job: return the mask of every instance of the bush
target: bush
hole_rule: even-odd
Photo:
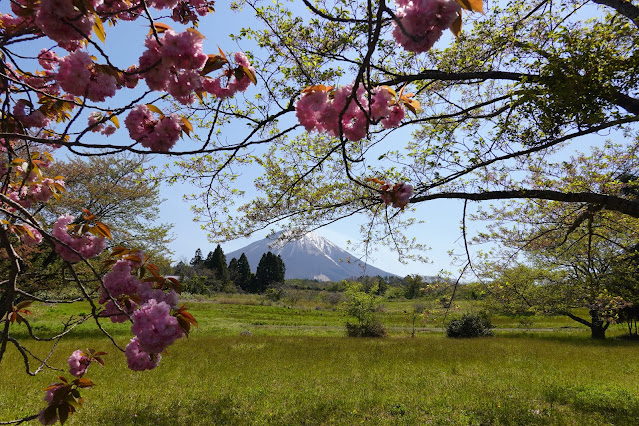
[[[446,333],[447,337],[462,338],[466,338],[488,336],[492,336],[493,334],[492,330],[493,327],[487,315],[483,314],[465,313],[460,319],[456,319],[449,322],[446,328]]]
[[[361,323],[354,323],[346,322],[347,337],[387,337],[387,332],[386,330],[380,321],[371,321],[373,322]]]
[[[386,337],[387,334],[385,329],[377,317],[376,312],[380,306],[379,301],[379,297],[375,295],[377,288],[376,284],[370,289],[370,293],[364,292],[361,283],[348,283],[346,290],[345,301],[344,303],[347,314],[355,318],[357,323],[346,322],[347,336],[352,337]]]

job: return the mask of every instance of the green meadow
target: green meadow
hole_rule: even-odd
[[[244,295],[186,302],[201,325],[189,337],[172,345],[155,371],[135,372],[127,370],[125,357],[95,330],[94,323],[81,326],[60,343],[49,364],[64,367],[69,354],[76,349],[90,348],[108,351],[105,369],[93,364],[87,375],[97,386],[83,391],[85,406],[70,418],[69,425],[193,425],[402,424],[433,424],[474,425],[509,424],[624,425],[639,424],[639,370],[637,342],[614,338],[625,331],[621,324],[612,328],[606,341],[590,341],[588,330],[560,317],[533,318],[526,330],[516,318],[496,317],[496,337],[475,339],[447,339],[441,329],[441,317],[419,319],[416,338],[411,338],[410,301],[387,302],[378,314],[391,333],[387,339],[344,338],[345,314],[334,306],[301,302],[294,306],[267,302],[259,297]],[[43,388],[55,380],[57,372],[47,371],[28,378],[16,350],[10,349],[0,367],[0,422],[34,414],[44,407]],[[31,320],[41,334],[52,332],[60,323],[60,315],[88,312],[88,305],[35,306]],[[130,337],[128,326],[108,325],[108,329],[120,344],[125,345]],[[38,356],[46,356],[51,344],[41,343],[31,347]],[[239,335],[247,329],[251,335]]]

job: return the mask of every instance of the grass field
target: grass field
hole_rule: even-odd
[[[67,356],[78,347],[108,350],[107,367],[92,366],[87,374],[98,386],[84,391],[85,406],[70,418],[70,424],[82,425],[333,424],[513,424],[626,425],[639,424],[639,368],[637,343],[623,340],[591,341],[585,328],[560,328],[575,325],[560,318],[539,318],[533,323],[558,328],[552,332],[524,332],[516,319],[498,318],[497,337],[467,340],[448,339],[427,320],[415,339],[409,338],[409,319],[403,311],[411,308],[407,302],[388,303],[381,315],[383,322],[391,326],[392,338],[378,340],[345,338],[343,328],[345,318],[341,311],[328,308],[260,305],[254,298],[220,298],[215,303],[190,301],[189,305],[201,324],[191,337],[173,345],[156,370],[137,373],[126,370],[124,356],[92,330],[96,327],[88,325],[61,343],[51,363],[63,367]],[[26,376],[17,353],[11,349],[0,367],[0,422],[35,413],[44,406],[42,389],[55,379],[55,373],[46,371],[33,378]],[[86,311],[87,306],[36,306],[33,320],[44,333],[59,323],[59,314]],[[125,344],[130,334],[126,326],[109,327],[118,341]],[[41,344],[33,349],[44,355],[49,345]],[[251,330],[252,336],[239,336],[242,330]],[[611,335],[623,333],[620,326]]]

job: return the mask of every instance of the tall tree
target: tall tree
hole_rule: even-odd
[[[262,256],[258,265],[254,279],[254,283],[252,287],[253,292],[262,293],[270,286],[276,283],[283,283],[285,274],[285,265],[280,255],[275,255],[269,251]]]
[[[200,248],[196,249],[194,257],[190,260],[190,265],[195,268],[197,268],[203,266],[204,262],[204,260],[202,252]]]
[[[603,144],[608,132],[626,132],[627,137],[620,139],[630,153],[637,144],[638,90],[639,7],[631,2],[617,1],[578,3],[563,0],[535,2],[510,1],[503,7],[489,7],[476,25],[465,28],[455,44],[439,44],[427,54],[419,55],[400,49],[385,35],[398,33],[397,15],[389,16],[387,2],[370,3],[367,9],[357,3],[317,9],[308,1],[310,20],[299,19],[286,2],[268,6],[255,1],[247,2],[260,10],[257,19],[265,25],[245,28],[238,40],[255,39],[262,47],[255,63],[270,90],[243,110],[247,117],[254,111],[279,118],[296,113],[301,125],[269,127],[269,133],[279,136],[264,156],[254,156],[247,150],[230,153],[224,162],[215,157],[196,162],[182,162],[186,172],[219,178],[217,184],[202,181],[203,195],[194,197],[208,231],[221,238],[234,238],[282,222],[287,227],[302,231],[358,214],[367,215],[370,223],[363,236],[365,241],[384,239],[400,249],[415,242],[411,237],[397,238],[406,227],[409,213],[395,214],[384,203],[393,201],[385,182],[409,181],[415,190],[410,202],[415,206],[440,198],[474,201],[512,199],[548,199],[577,207],[594,204],[639,218],[639,203],[620,194],[601,191],[598,187],[556,189],[545,185],[546,180],[557,180],[552,170],[588,136],[588,143]],[[408,110],[401,126],[415,130],[415,137],[392,137],[393,129],[367,122],[366,138],[357,139],[347,134],[355,119],[332,134],[301,119],[316,116],[302,107],[306,95],[319,98],[317,108],[334,100],[341,87],[322,97],[327,88],[350,78],[358,88],[348,89],[361,105],[371,104],[375,89],[386,85],[401,93],[413,92],[422,106],[415,116]],[[229,185],[219,167],[230,164],[263,168],[252,197],[229,196],[243,190]],[[259,140],[255,125],[242,141],[248,147]],[[228,210],[243,212],[240,217],[228,222]],[[352,98],[349,120],[358,111]],[[598,173],[602,166],[595,164],[591,172]],[[318,133],[299,132],[301,126]],[[345,77],[344,68],[353,71]],[[402,147],[396,141],[407,140]]]
[[[145,156],[129,154],[116,154],[106,157],[74,157],[66,161],[53,163],[51,167],[53,173],[63,176],[65,180],[66,195],[44,205],[40,213],[46,220],[53,220],[63,214],[70,213],[77,217],[81,215],[85,208],[110,227],[114,243],[120,245],[140,248],[156,258],[161,252],[164,256],[172,254],[166,246],[173,240],[169,232],[173,224],[157,223],[160,206],[164,200],[160,197],[160,184],[152,179],[148,167],[148,160]]]
[[[488,263],[493,270],[492,278],[499,278],[493,292],[510,297],[517,294],[532,309],[542,309],[548,312],[564,314],[576,321],[589,327],[593,338],[604,339],[606,330],[616,314],[639,294],[639,280],[635,275],[636,269],[630,260],[634,256],[639,230],[639,220],[608,210],[601,203],[570,207],[555,201],[538,200],[495,208],[481,217],[489,221],[490,232],[482,236],[484,240],[497,241],[502,249],[502,258],[528,263],[532,269],[525,264],[512,267]],[[627,153],[603,157],[604,153],[596,148],[590,156],[580,156],[564,162],[558,173],[564,174],[562,184],[551,184],[556,189],[574,188],[585,189],[596,186],[603,192],[614,194],[633,194],[639,182],[631,179],[617,179],[633,167],[633,160],[628,158]],[[574,308],[587,308],[589,317],[583,318],[575,313]],[[619,285],[619,277],[624,277],[626,292]],[[594,162],[600,166],[598,173],[591,172]],[[611,145],[610,152],[616,152]]]
[[[239,288],[238,283],[238,278],[239,274],[238,269],[238,261],[235,257],[230,260],[228,267],[229,275],[230,280]]]
[[[219,243],[214,251],[209,253],[203,263],[203,266],[212,271],[216,280],[223,284],[227,284],[230,280],[229,271],[227,266],[226,259],[224,252]]]
[[[237,268],[237,281],[235,284],[240,288],[245,291],[249,291],[251,287],[251,283],[253,279],[253,274],[251,271],[249,263],[245,253],[242,253],[238,261]]]

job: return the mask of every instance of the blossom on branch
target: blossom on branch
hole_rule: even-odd
[[[55,245],[56,252],[65,260],[71,262],[78,262],[83,258],[87,259],[99,255],[106,247],[106,240],[102,237],[97,237],[87,232],[79,236],[73,236],[69,234],[69,225],[76,219],[72,216],[67,214],[59,217],[55,224],[52,234],[56,238],[68,246],[57,243]],[[67,246],[71,247],[70,250]]]
[[[405,116],[404,107],[408,108],[415,113],[419,110],[419,103],[411,98],[412,94],[397,93],[387,85],[374,88],[369,95],[363,85],[359,85],[357,90],[353,91],[353,85],[348,85],[334,90],[332,86],[316,85],[307,87],[302,91],[302,95],[296,105],[296,115],[300,124],[308,131],[316,130],[334,137],[339,137],[340,133],[349,140],[356,141],[366,137],[370,124],[381,123],[385,129],[397,127]]]
[[[454,0],[395,0],[398,7],[396,14],[400,24],[396,23],[393,32],[393,36],[398,44],[408,51],[419,53],[428,51],[441,36],[444,30],[448,29],[461,15],[461,6]]]

